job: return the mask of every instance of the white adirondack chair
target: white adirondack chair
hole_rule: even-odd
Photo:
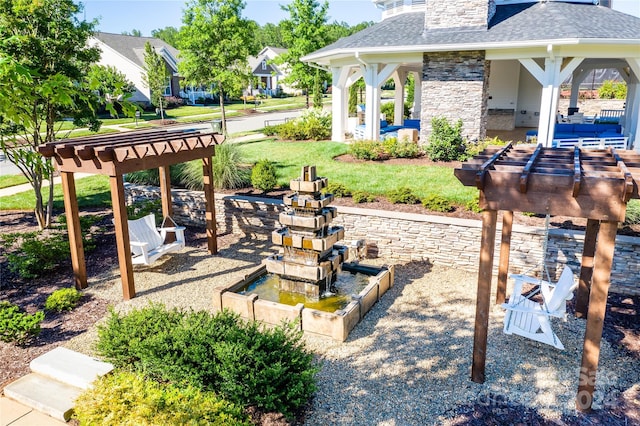
[[[139,219],[133,220],[128,220],[128,225],[133,264],[140,264],[149,265],[153,263],[162,255],[179,250],[185,247],[184,231],[185,227],[175,225],[170,227],[163,226],[156,229],[155,214],[150,214]],[[168,243],[165,243],[166,234],[171,232],[175,233],[176,241]]]
[[[508,302],[501,305],[507,310],[504,320],[504,334],[516,334],[543,343],[551,345],[564,351],[564,346],[551,327],[551,317],[565,318],[566,312],[566,301],[573,297],[573,292],[578,285],[574,278],[573,272],[569,267],[565,267],[558,281],[555,285],[551,283],[524,275],[510,275],[514,280],[514,290]],[[540,303],[522,295],[522,287],[524,283],[540,285],[539,291],[544,302]]]

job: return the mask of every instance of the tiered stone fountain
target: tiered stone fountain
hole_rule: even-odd
[[[282,199],[287,209],[279,215],[279,221],[283,227],[272,232],[272,242],[280,247],[279,252],[264,260],[263,265],[250,272],[240,280],[214,289],[213,305],[215,310],[230,309],[244,318],[270,324],[280,324],[284,321],[294,322],[304,332],[332,337],[343,342],[349,333],[389,288],[393,286],[394,266],[368,266],[357,263],[343,263],[348,257],[349,249],[336,243],[344,238],[344,228],[330,224],[337,215],[337,209],[329,205],[334,195],[321,193],[327,185],[327,178],[317,177],[315,166],[304,166],[301,177],[290,182],[293,194]]]
[[[279,222],[285,226],[272,232],[272,243],[282,247],[282,253],[268,257],[265,261],[267,271],[280,276],[280,290],[302,294],[310,298],[318,298],[329,292],[343,263],[348,258],[348,247],[334,244],[344,238],[344,228],[329,225],[337,215],[337,208],[328,206],[333,200],[333,195],[320,192],[327,186],[327,178],[316,176],[315,166],[304,166],[300,179],[295,179],[290,182],[291,189],[296,191],[293,195],[284,197],[283,201],[288,210],[279,214]]]

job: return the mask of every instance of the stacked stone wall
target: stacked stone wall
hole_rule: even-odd
[[[422,141],[427,141],[432,131],[431,120],[435,117],[446,117],[452,124],[461,119],[463,123],[463,136],[470,140],[483,140],[486,136],[486,132],[488,93],[487,88],[488,84],[490,64],[485,58],[485,51],[424,53],[422,84],[421,131],[420,137]]]
[[[400,261],[428,261],[435,264],[477,272],[481,233],[481,221],[345,207],[338,206],[338,216],[332,223],[344,227],[347,242],[364,239],[369,258],[377,256]],[[278,200],[216,194],[215,198],[217,230],[218,234],[232,233],[244,238],[267,239],[275,228],[279,227],[278,216],[284,209],[282,202]],[[611,291],[625,294],[640,295],[640,237],[617,236],[611,282]],[[544,229],[514,225],[511,239],[510,273],[538,273],[541,269],[542,251],[545,234]],[[566,264],[578,275],[584,239],[583,232],[551,229],[549,233],[548,248],[544,257],[552,279],[556,279],[562,266]],[[205,226],[205,203],[203,193],[198,191],[172,190],[175,221],[183,225]],[[125,185],[128,204],[160,197],[159,189],[152,187]],[[497,276],[500,227],[498,227],[495,251],[494,276]]]
[[[494,0],[427,0],[425,22],[426,30],[445,28],[449,29],[461,27],[487,27],[489,16],[493,13],[491,4]],[[496,9],[494,4],[493,9]]]

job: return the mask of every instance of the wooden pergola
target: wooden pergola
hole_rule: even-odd
[[[209,253],[217,254],[217,248],[212,158],[215,153],[215,146],[224,142],[224,136],[216,133],[202,133],[178,131],[152,130],[79,138],[43,145],[38,150],[43,156],[53,158],[56,168],[61,175],[75,283],[78,289],[87,288],[87,278],[85,258],[80,226],[78,205],[75,186],[74,173],[91,173],[109,176],[119,263],[123,292],[123,299],[127,300],[135,297],[135,290],[124,189],[124,174],[142,170],[159,168],[160,186],[163,216],[172,216],[172,204],[169,166],[202,158],[203,166],[204,192],[206,203],[206,229]]]
[[[637,187],[640,183],[640,154],[634,151],[590,150],[575,148],[555,149],[538,146],[514,146],[510,144],[504,147],[489,147],[454,171],[456,176],[465,186],[476,186],[480,192],[480,207],[482,211],[482,231],[479,267],[472,370],[471,380],[478,383],[485,382],[485,372],[487,337],[497,216],[498,210],[503,212],[496,304],[504,302],[505,298],[513,216],[514,211],[587,218],[576,306],[576,316],[587,317],[576,406],[581,412],[591,410],[613,259],[618,222],[624,222],[627,202],[632,198],[640,198]]]

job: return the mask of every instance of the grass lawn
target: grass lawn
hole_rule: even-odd
[[[316,165],[318,175],[329,177],[329,182],[343,184],[351,191],[364,191],[378,195],[382,195],[400,187],[409,187],[418,197],[423,198],[429,195],[438,194],[457,204],[463,204],[473,199],[477,192],[474,188],[464,187],[453,174],[453,168],[441,166],[418,167],[409,165],[396,165],[353,163],[343,163],[333,160],[334,157],[348,152],[348,145],[335,142],[278,142],[269,140],[240,144],[245,161],[252,163],[265,158],[275,163],[278,171],[279,185],[288,186],[290,180],[300,176],[300,170],[303,165]]]
[[[418,167],[410,165],[395,165],[336,162],[334,157],[348,152],[348,145],[336,142],[279,142],[269,139],[255,142],[238,143],[242,153],[244,162],[253,163],[265,158],[276,164],[279,186],[288,187],[290,180],[300,176],[301,167],[305,165],[315,165],[319,175],[328,177],[330,183],[343,185],[351,191],[363,191],[378,195],[383,195],[395,189],[408,186],[418,197],[423,198],[433,194],[439,194],[455,204],[463,205],[475,197],[477,190],[462,185],[454,176],[452,167],[430,166]],[[76,185],[80,207],[109,207],[111,203],[108,178],[101,176],[92,176],[77,180]],[[32,191],[2,198],[0,202],[1,208],[7,210],[13,209],[20,210],[32,209],[35,201]],[[58,184],[55,189],[55,209],[63,210],[63,201],[61,188]]]
[[[102,207],[111,207],[111,196],[108,176],[96,175],[76,180],[76,191],[78,195],[78,200],[79,208]],[[0,198],[0,205],[2,210],[32,210],[35,205],[35,196],[32,190],[9,196]],[[64,211],[64,205],[62,188],[59,184],[54,186],[54,209],[60,211]],[[48,187],[44,187],[43,196],[48,197]]]
[[[28,183],[28,181],[25,176],[21,175],[10,175],[8,176],[0,176],[0,189]]]

